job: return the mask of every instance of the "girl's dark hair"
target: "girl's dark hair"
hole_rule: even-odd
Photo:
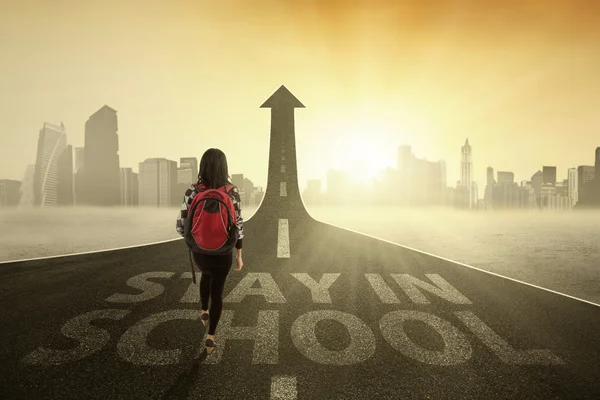
[[[203,154],[200,163],[198,178],[199,182],[209,188],[218,188],[225,185],[231,184],[228,172],[228,166],[226,156],[221,150],[214,148],[210,148]]]

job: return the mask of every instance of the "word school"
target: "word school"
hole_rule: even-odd
[[[376,338],[371,328],[355,315],[337,310],[314,310],[302,314],[292,323],[290,331],[292,341],[300,354],[318,364],[339,365],[352,365],[366,361],[376,353]],[[431,365],[448,366],[466,363],[472,356],[472,347],[465,334],[449,322],[431,313],[417,310],[397,310],[385,313],[379,320],[379,331],[390,347],[406,357]],[[123,320],[132,310],[111,308],[92,311],[76,316],[65,323],[60,330],[63,335],[78,342],[78,346],[67,350],[58,350],[41,347],[25,356],[22,361],[31,365],[58,365],[83,359],[103,349],[110,340],[110,333],[90,323],[102,319]],[[141,366],[156,366],[177,364],[183,360],[183,349],[156,349],[148,345],[147,339],[156,327],[169,321],[180,320],[198,320],[200,315],[198,309],[172,309],[153,314],[139,321],[124,332],[117,344],[117,353],[122,360]],[[219,326],[219,345],[203,363],[220,364],[226,344],[232,340],[253,340],[252,364],[279,364],[279,310],[259,310],[255,326],[233,326],[234,310],[223,310]],[[453,311],[455,316],[504,363],[522,365],[555,365],[565,363],[548,349],[520,350],[514,348],[471,311]],[[435,285],[407,274],[389,274],[414,304],[429,304],[425,291],[454,304],[472,304],[471,301],[438,274],[425,274]],[[224,299],[224,303],[240,303],[248,296],[263,296],[268,303],[286,303],[286,299],[270,273],[248,273]],[[164,291],[164,285],[148,279],[171,279],[175,272],[155,271],[137,275],[127,280],[127,286],[143,292],[136,294],[116,293],[105,299],[110,303],[141,303],[160,296]],[[320,321],[335,321],[345,326],[351,341],[344,350],[331,350],[320,344],[314,329]],[[290,274],[309,289],[314,303],[332,303],[329,290],[340,275],[339,273],[324,273],[319,281],[304,273]],[[409,337],[404,328],[406,321],[419,321],[435,331],[444,340],[443,350],[431,350],[416,343]],[[365,278],[383,304],[400,304],[401,300],[379,274],[365,274]],[[197,303],[199,299],[198,283],[191,283],[181,299],[180,303]],[[179,278],[191,280],[191,272],[184,272]],[[253,287],[258,282],[261,287]]]

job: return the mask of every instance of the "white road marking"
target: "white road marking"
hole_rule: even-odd
[[[280,182],[280,196],[283,197],[287,197],[287,186],[286,182]]]
[[[285,160],[285,156],[283,154],[281,160],[284,161]]]
[[[277,258],[290,258],[289,230],[288,219],[279,219],[278,233],[277,252]]]
[[[296,377],[292,376],[273,376],[271,383],[271,391],[270,400],[296,400],[298,395],[297,392],[297,381]]]
[[[286,168],[285,165],[282,165],[281,168],[281,173],[285,173],[286,172]]]

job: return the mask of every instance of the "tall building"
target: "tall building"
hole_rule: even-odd
[[[348,198],[350,193],[352,193],[350,182],[347,171],[339,170],[330,170],[327,172],[326,189],[326,195],[327,201],[331,204],[344,204]]]
[[[194,157],[184,157],[180,158],[180,168],[183,169],[189,169],[192,177],[192,180],[189,182],[179,182],[188,184],[192,182],[196,181],[199,174],[199,170],[198,159]]]
[[[473,166],[472,159],[472,148],[467,138],[464,145],[461,148],[461,185],[468,190],[469,196],[468,208],[472,208],[474,204],[473,188],[472,171]]]
[[[572,200],[572,205],[576,205],[578,201],[578,178],[577,169],[575,168],[572,168],[568,169],[568,195]]]
[[[45,123],[39,133],[34,178],[34,205],[42,207],[59,205],[58,187],[59,171],[59,159],[67,147],[65,127],[63,123],[59,126],[48,123]],[[60,166],[64,165],[63,161]]]
[[[514,173],[512,172],[502,171],[498,171],[497,174],[498,179],[498,184],[505,183],[513,183],[514,181]]]
[[[34,204],[34,184],[35,168],[35,164],[31,164],[26,167],[23,179],[20,186],[20,199],[19,206],[28,207],[32,207]]]
[[[232,174],[231,176],[231,180],[232,184],[238,188],[242,204],[245,204],[246,197],[246,193],[244,189],[244,175],[242,174]]]
[[[132,168],[120,168],[120,199],[121,197],[120,205],[126,207],[130,207],[139,205],[139,185],[138,174],[133,172]]]
[[[181,203],[183,194],[176,191],[177,185],[177,162],[161,158],[150,158],[139,164],[139,206],[168,207]]]
[[[77,147],[74,149],[75,155],[75,164],[74,171],[76,174],[79,170],[83,169],[84,164],[84,160],[85,148],[83,147]]]
[[[21,181],[6,179],[2,179],[0,182],[0,208],[7,208],[18,207],[20,200],[20,193]]]
[[[556,185],[557,174],[556,167],[554,166],[543,166],[543,179],[542,183],[548,185]]]
[[[384,174],[388,177],[383,181],[385,188],[379,194],[385,197],[386,201],[391,200],[391,204],[418,205],[441,205],[445,203],[446,191],[446,164],[444,160],[433,162],[425,159],[417,158],[412,151],[411,146],[406,145],[402,145],[398,147],[397,164],[397,168],[395,172],[392,170],[386,170]]]
[[[119,156],[117,111],[105,105],[99,110],[89,117],[85,125],[85,147],[83,165],[83,179],[79,182],[85,186],[77,193],[82,203],[99,206],[114,206],[120,204],[120,195]]]
[[[592,204],[593,200],[593,184],[595,177],[595,166],[582,165],[584,166],[578,166],[577,170],[578,192],[578,202],[582,205],[588,205]]]
[[[67,145],[66,149],[62,153],[58,160],[57,170],[58,178],[57,190],[58,200],[58,204],[62,206],[70,206],[74,205],[74,186],[73,163],[73,148],[71,145]]]
[[[597,147],[595,151],[595,170],[594,179],[592,187],[591,200],[594,205],[600,206],[600,147]]]
[[[493,201],[494,188],[496,183],[494,177],[494,171],[492,167],[488,165],[486,172],[487,172],[486,177],[486,186],[484,192],[484,200],[486,208],[489,209],[493,208]]]
[[[198,162],[197,158],[189,157],[180,158],[180,165],[178,169],[177,178],[178,184],[184,184],[187,186],[197,181],[197,179],[199,172],[198,166]]]
[[[531,178],[531,184],[533,188],[534,192],[535,200],[538,207],[539,209],[542,205],[541,200],[541,189],[543,181],[543,175],[542,171],[538,170]]]

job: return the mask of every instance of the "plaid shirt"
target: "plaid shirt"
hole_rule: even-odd
[[[184,222],[188,215],[189,208],[197,192],[195,187],[192,185],[185,191],[183,202],[176,223],[176,230],[182,237],[184,234]],[[244,235],[243,232],[243,219],[241,213],[241,203],[239,191],[237,187],[232,185],[232,187],[228,193],[233,203],[236,216],[236,224],[238,229],[239,235],[238,243],[236,244],[236,248],[241,248],[241,241]]]

